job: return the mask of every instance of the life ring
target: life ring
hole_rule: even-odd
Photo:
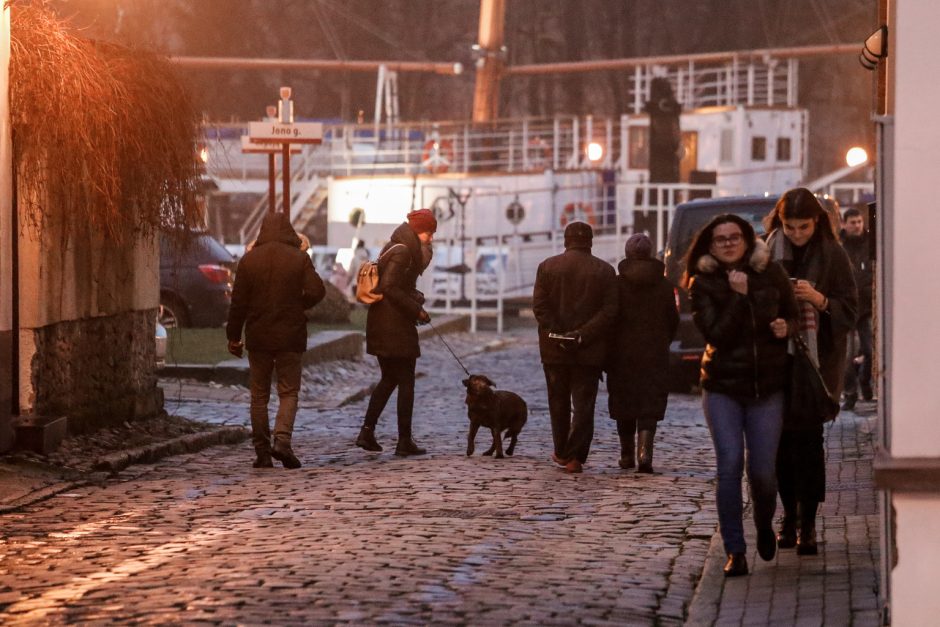
[[[551,166],[552,149],[546,141],[540,137],[536,137],[529,140],[527,150],[527,157],[530,168],[534,170],[545,170]]]
[[[450,140],[440,140],[430,139],[424,145],[422,155],[422,164],[429,173],[442,173],[448,171],[454,159],[455,154],[453,144]]]
[[[563,227],[572,221],[581,220],[592,226],[596,226],[596,219],[594,211],[590,203],[573,202],[565,205],[560,216],[560,225]]]

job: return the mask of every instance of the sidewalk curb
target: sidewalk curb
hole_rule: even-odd
[[[12,513],[31,505],[42,501],[64,492],[95,483],[92,479],[85,477],[78,480],[68,480],[50,485],[33,491],[8,503],[0,505],[0,516],[5,514]]]
[[[170,440],[115,453],[103,457],[96,461],[93,467],[94,471],[103,471],[113,473],[118,472],[133,464],[154,462],[169,456],[195,452],[215,445],[239,443],[250,438],[250,432],[242,427],[224,427],[217,430],[185,435]]]
[[[714,625],[717,619],[724,582],[723,563],[726,558],[723,548],[723,543],[718,530],[712,536],[707,554],[700,577],[687,611],[687,619],[684,624],[698,627]]]

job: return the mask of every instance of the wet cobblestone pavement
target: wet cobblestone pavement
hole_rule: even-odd
[[[250,445],[216,447],[123,471],[105,485],[80,488],[2,517],[0,540],[0,622],[7,624],[58,624],[71,622],[277,624],[680,624],[699,578],[716,524],[713,502],[713,455],[696,396],[673,396],[657,441],[654,476],[619,470],[615,429],[606,412],[606,394],[599,394],[595,443],[583,475],[567,475],[549,461],[551,439],[543,378],[534,333],[522,329],[487,347],[497,337],[488,334],[447,336],[467,367],[524,396],[531,412],[514,458],[465,457],[467,422],[460,368],[437,339],[423,340],[416,394],[415,437],[431,454],[402,460],[392,455],[395,437],[394,397],[379,423],[377,437],[387,450],[368,454],[353,445],[368,398],[343,403],[361,386],[376,382],[377,370],[370,360],[348,364],[348,383],[309,387],[298,414],[294,445],[304,467],[297,471],[253,469]],[[213,423],[248,425],[245,390],[217,388],[212,392],[182,382],[166,391],[169,412]],[[477,435],[477,451],[488,445],[489,434]]]

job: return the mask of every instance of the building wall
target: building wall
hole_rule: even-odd
[[[12,256],[11,245],[14,230],[12,224],[12,150],[10,129],[8,72],[10,56],[10,7],[4,7],[0,13],[0,451],[6,450],[12,443],[11,409],[14,396],[14,382],[12,344]]]
[[[940,378],[940,282],[937,278],[940,250],[936,244],[940,226],[935,179],[940,157],[940,115],[936,112],[940,96],[940,82],[933,79],[940,71],[940,50],[936,38],[936,27],[940,22],[940,3],[924,0],[900,0],[895,3],[895,21],[889,25],[893,75],[895,133],[893,170],[893,200],[888,206],[892,255],[886,262],[886,291],[892,298],[886,305],[889,338],[887,379],[891,382],[885,410],[890,422],[890,452],[893,457],[921,457],[940,458],[940,397],[935,388]],[[894,493],[893,502],[896,512],[898,562],[891,575],[891,608],[893,625],[934,625],[940,612],[936,564],[940,563],[940,542],[935,531],[940,523],[940,494],[914,496]]]
[[[162,407],[162,395],[156,380],[154,330],[159,297],[159,254],[156,238],[119,248],[92,234],[64,235],[61,225],[48,220],[40,227],[21,230],[19,241],[20,302],[20,382],[19,395],[21,414],[68,415],[70,431],[74,433],[157,413]]]

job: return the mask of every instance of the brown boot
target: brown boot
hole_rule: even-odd
[[[374,428],[364,425],[359,432],[355,445],[367,451],[381,452],[383,449],[379,443],[375,440]]]

